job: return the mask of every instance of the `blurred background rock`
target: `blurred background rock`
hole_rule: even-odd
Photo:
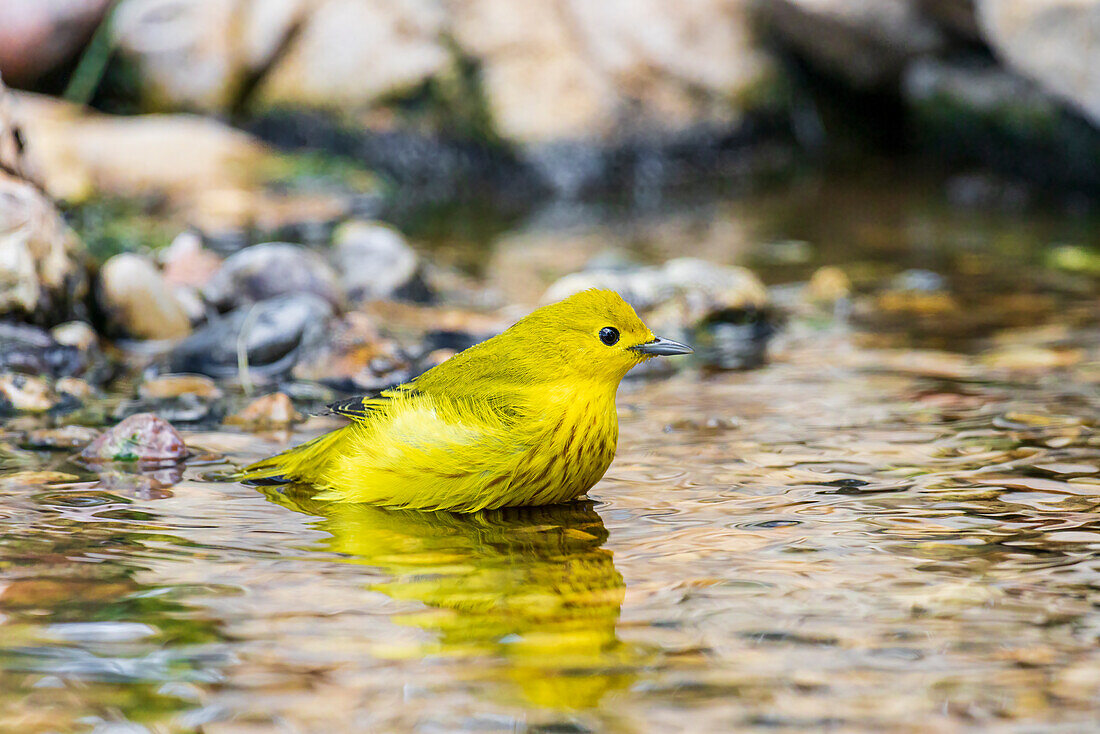
[[[404,0],[17,0],[0,6],[0,72],[9,86],[68,97],[107,112],[186,112],[214,116],[280,147],[338,154],[380,172],[418,198],[449,199],[483,192],[526,201],[618,189],[639,196],[709,178],[786,168],[809,152],[835,151],[861,137],[909,150],[926,149],[948,164],[982,162],[1008,172],[1096,193],[1096,167],[1082,162],[1098,152],[1097,45],[1091,35],[1100,4],[1066,0],[687,0],[673,4],[633,0],[587,3],[574,0]],[[193,120],[144,120],[113,126],[82,111],[35,100],[25,103],[39,133],[50,192],[72,198],[89,190],[131,191],[134,185],[170,186],[171,169],[181,179],[217,177],[218,163],[243,153],[244,139]],[[134,167],[166,168],[153,182],[117,169],[124,164],[91,151],[130,149]],[[133,139],[117,146],[113,133]]]

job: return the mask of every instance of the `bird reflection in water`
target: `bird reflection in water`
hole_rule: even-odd
[[[521,699],[533,705],[564,710],[593,709],[608,692],[630,685],[642,653],[619,640],[615,631],[626,587],[615,567],[611,551],[602,547],[609,534],[590,503],[495,510],[469,514],[384,509],[372,506],[308,500],[309,491],[298,486],[265,492],[273,502],[323,518],[318,527],[332,535],[324,544],[331,550],[380,569],[392,578],[369,587],[395,599],[421,602],[430,609],[394,616],[395,623],[413,625],[436,633],[437,642],[421,654],[469,658],[481,656],[502,664],[500,682],[517,686]]]

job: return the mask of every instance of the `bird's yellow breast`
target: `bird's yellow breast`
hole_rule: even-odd
[[[508,501],[508,505],[549,504],[567,501],[583,494],[601,479],[614,458],[618,433],[614,395],[594,389],[574,391],[559,395],[551,395],[547,401],[543,432],[517,464],[517,473],[509,484],[508,494],[514,496],[518,501]]]
[[[324,457],[306,478],[325,489],[318,498],[424,509],[443,509],[465,512],[509,506],[549,504],[567,501],[583,494],[601,478],[614,457],[618,431],[613,389],[572,384],[558,388],[542,385],[532,391],[521,412],[500,412],[490,407],[448,404],[429,396],[415,396],[393,402],[384,413],[344,428],[337,444],[326,448]]]

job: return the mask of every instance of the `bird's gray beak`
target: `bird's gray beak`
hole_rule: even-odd
[[[650,356],[667,356],[689,354],[695,352],[690,346],[668,339],[657,336],[654,340],[631,347],[629,348],[633,351],[640,354]]]

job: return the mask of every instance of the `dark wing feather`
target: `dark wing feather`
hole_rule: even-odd
[[[372,412],[378,408],[374,404],[379,398],[366,396],[356,396],[328,404],[326,414],[334,414],[349,417],[358,420],[363,420]]]
[[[369,419],[371,415],[383,409],[393,399],[399,396],[408,396],[415,393],[416,389],[410,384],[405,384],[365,396],[357,396],[344,399],[327,405],[327,413],[348,417],[358,421],[364,421]]]

